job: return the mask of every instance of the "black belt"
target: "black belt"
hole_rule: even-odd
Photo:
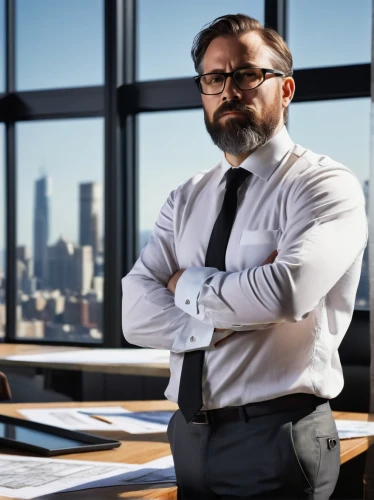
[[[241,406],[223,408],[197,412],[191,421],[194,424],[214,424],[237,421],[241,420],[246,421],[252,417],[257,417],[275,413],[306,408],[310,408],[314,409],[318,406],[327,402],[327,399],[320,398],[312,394],[299,393],[283,396],[275,399],[248,404]]]

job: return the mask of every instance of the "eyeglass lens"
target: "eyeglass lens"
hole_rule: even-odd
[[[261,83],[263,79],[263,74],[261,70],[257,69],[242,69],[234,72],[233,78],[237,86],[242,90],[248,90],[255,87]],[[200,82],[203,93],[208,94],[216,94],[222,92],[225,84],[225,76],[219,73],[215,74],[211,73],[213,74],[204,75],[200,78]]]

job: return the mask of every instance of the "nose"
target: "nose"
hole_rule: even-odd
[[[230,77],[227,77],[224,91],[222,93],[222,99],[223,101],[228,100],[241,100],[243,97],[243,93],[239,88],[234,81],[232,76],[228,76]]]

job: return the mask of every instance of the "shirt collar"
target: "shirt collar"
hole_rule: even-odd
[[[287,128],[284,126],[279,132],[242,162],[239,166],[251,172],[267,182],[278,166],[285,155],[294,145],[294,143],[288,133]],[[231,165],[224,156],[221,165],[221,170],[222,176],[219,183],[220,184],[224,181],[226,172],[232,167]]]

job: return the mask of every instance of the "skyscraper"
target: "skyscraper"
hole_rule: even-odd
[[[52,185],[52,179],[46,175],[36,180],[35,185],[34,225],[34,274],[37,279],[37,288],[41,289],[46,285],[47,279],[48,265],[47,248],[49,237],[50,200]]]
[[[48,284],[51,289],[56,289],[60,290],[73,289],[74,275],[73,265],[74,245],[66,240],[61,236],[54,246],[53,245],[48,248]]]
[[[75,248],[75,252],[73,258],[74,282],[73,289],[81,294],[85,294],[92,289],[93,272],[94,272],[93,252],[91,246],[83,246],[81,247]]]
[[[103,191],[101,183],[92,183],[84,183],[80,184],[80,215],[79,213],[80,223],[79,242],[80,246],[84,246],[88,245],[92,247],[93,251],[94,262],[96,261],[96,257],[102,252],[101,243],[102,245],[102,227],[103,205]]]

